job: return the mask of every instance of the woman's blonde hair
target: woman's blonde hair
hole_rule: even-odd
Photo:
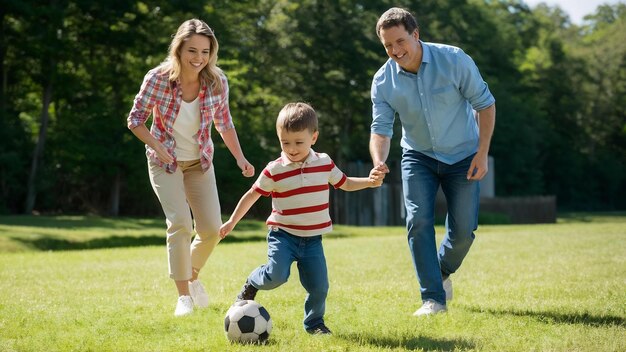
[[[210,43],[209,59],[207,64],[200,73],[200,79],[207,83],[215,92],[221,93],[223,89],[221,76],[223,75],[222,71],[217,65],[217,56],[219,45],[213,31],[204,21],[197,19],[191,19],[184,22],[180,25],[169,46],[169,54],[167,58],[160,66],[162,73],[169,73],[169,80],[176,81],[179,77],[181,73],[181,65],[180,58],[182,47],[185,41],[195,34],[204,35],[209,39]]]

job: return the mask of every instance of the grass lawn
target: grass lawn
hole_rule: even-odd
[[[553,225],[485,225],[480,227],[473,247],[459,272],[452,275],[456,297],[449,304],[448,313],[421,319],[410,316],[419,306],[418,287],[402,227],[361,227],[338,226],[324,240],[331,284],[325,320],[335,335],[327,337],[311,337],[302,328],[304,290],[299,283],[294,265],[289,283],[271,291],[260,291],[256,300],[266,307],[272,316],[274,328],[268,344],[260,346],[230,345],[223,332],[223,318],[249,272],[266,260],[265,230],[262,222],[245,221],[217,248],[200,276],[211,298],[210,306],[187,317],[175,318],[173,312],[176,299],[175,288],[168,276],[163,219],[117,219],[90,217],[0,217],[0,351],[412,351],[443,350],[508,351],[626,351],[626,214],[571,214]]]

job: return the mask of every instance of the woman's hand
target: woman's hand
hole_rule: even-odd
[[[160,161],[166,164],[170,164],[174,162],[174,159],[165,146],[161,143],[157,141],[158,142],[154,143],[153,148],[155,151],[157,156]]]
[[[242,158],[236,161],[238,166],[242,171],[242,175],[245,177],[250,177],[254,176],[255,172],[254,166],[248,162],[245,158]]]

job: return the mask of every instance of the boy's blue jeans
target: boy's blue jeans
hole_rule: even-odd
[[[474,155],[451,165],[445,164],[416,151],[404,149],[401,163],[404,197],[407,214],[406,220],[409,246],[420,287],[422,300],[432,299],[442,304],[446,303],[442,281],[442,272],[450,275],[458,269],[469,250],[475,236],[478,220],[479,196],[479,181],[467,181],[466,175]],[[446,234],[437,252],[434,226],[435,218],[435,199],[440,184],[446,198],[448,210],[446,221]]]
[[[325,311],[325,303],[329,288],[327,269],[322,243],[322,236],[304,237],[294,236],[281,229],[269,230],[267,238],[268,242],[268,262],[255,269],[248,277],[250,283],[260,290],[271,290],[281,285],[287,281],[290,275],[291,264],[296,260],[301,283],[307,292],[304,309],[305,314],[304,321],[304,329],[310,329],[324,322],[323,318]]]

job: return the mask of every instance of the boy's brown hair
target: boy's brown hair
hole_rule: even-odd
[[[312,133],[318,131],[318,119],[315,110],[308,104],[301,102],[294,103],[289,103],[284,106],[279,113],[276,122],[276,126],[277,130],[284,130],[288,132],[299,132],[304,130],[308,130]]]

